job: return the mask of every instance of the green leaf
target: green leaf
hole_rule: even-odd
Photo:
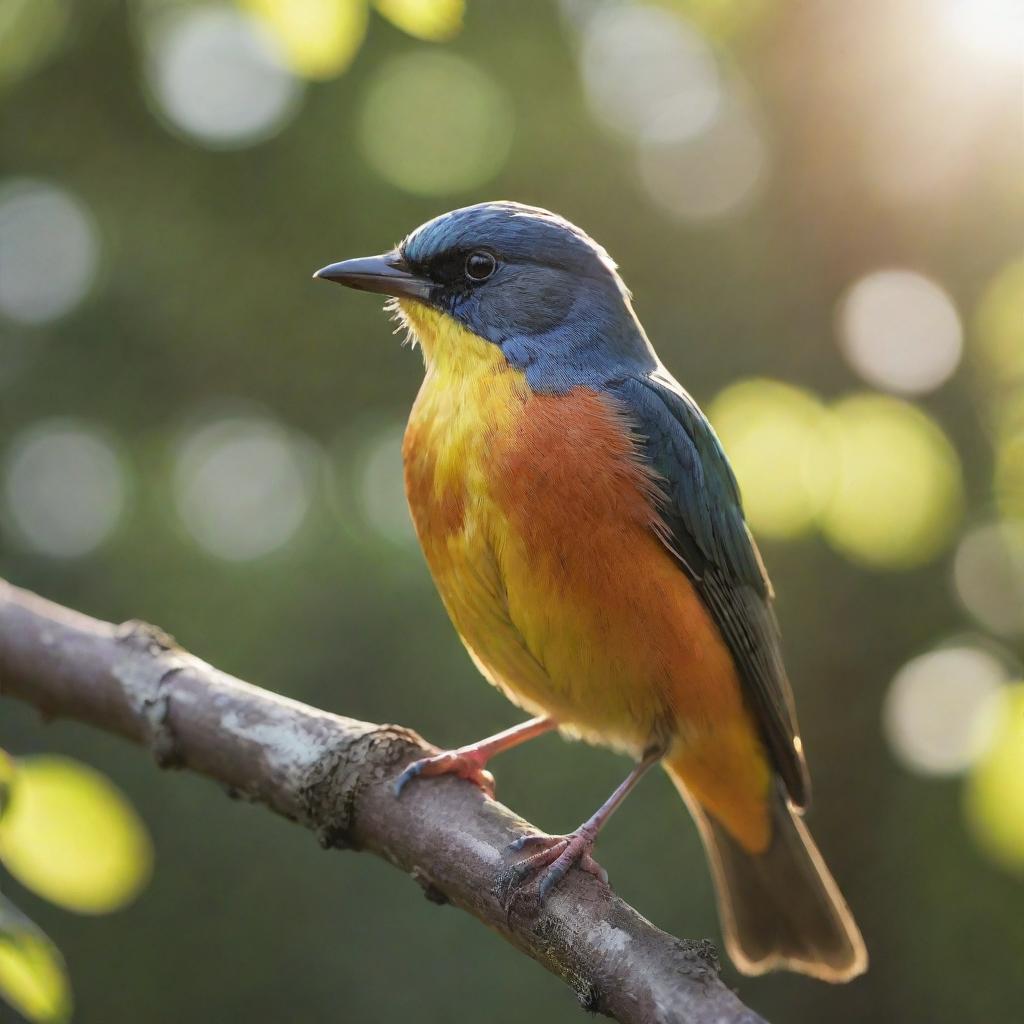
[[[152,848],[146,829],[124,796],[101,774],[77,761],[57,756],[35,756],[18,760],[7,813],[0,820],[0,860],[23,885],[61,906],[84,913],[104,913],[118,908],[135,897],[148,880],[152,865]]]
[[[71,990],[62,956],[45,934],[10,903],[0,896],[0,996],[28,1020],[42,1024],[62,1024],[70,1018],[72,1006]]]

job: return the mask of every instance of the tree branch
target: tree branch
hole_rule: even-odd
[[[0,581],[0,694],[34,704],[45,716],[73,718],[149,747],[162,767],[190,768],[314,831],[324,846],[370,850],[414,877],[432,900],[459,905],[571,985],[583,1006],[629,1024],[765,1024],[720,981],[714,948],[707,941],[682,941],[661,932],[589,874],[574,869],[541,907],[532,885],[520,891],[511,884],[509,842],[537,829],[466,782],[447,777],[416,786],[398,800],[391,789],[396,776],[410,760],[436,751],[413,732],[397,726],[370,724],[330,714],[239,681],[191,656],[155,627],[135,621],[117,627],[59,606]]]

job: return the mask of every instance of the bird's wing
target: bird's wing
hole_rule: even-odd
[[[771,604],[773,593],[757,548],[744,519],[738,485],[714,431],[696,403],[663,367],[650,374],[624,377],[611,385],[610,392],[624,404],[634,424],[641,452],[658,476],[665,496],[661,514],[668,529],[674,554],[709,608],[732,653],[767,746],[794,806],[806,807],[810,796],[810,785],[801,745],[792,694],[782,661],[779,627]]]

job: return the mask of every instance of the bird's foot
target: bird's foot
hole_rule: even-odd
[[[420,776],[427,777],[452,774],[472,782],[476,785],[488,796],[493,797],[495,792],[495,781],[493,775],[483,767],[487,761],[478,752],[468,749],[457,749],[415,761],[409,764],[395,782],[394,791],[396,796],[400,795],[406,784],[412,779]]]
[[[554,887],[559,883],[574,864],[607,884],[608,874],[591,855],[597,832],[584,825],[571,834],[559,836],[527,835],[521,837],[511,844],[510,849],[517,851],[537,847],[542,848],[516,864],[513,870],[517,881],[522,882],[531,874],[540,873],[539,896],[543,900]]]

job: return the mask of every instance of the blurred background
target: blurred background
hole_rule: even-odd
[[[385,249],[422,221],[453,207],[503,197],[552,208],[587,228],[618,260],[643,322],[667,365],[708,410],[734,463],[773,580],[817,798],[809,821],[864,930],[873,960],[867,976],[838,990],[793,975],[744,980],[726,963],[726,979],[769,1020],[799,1022],[1018,1020],[1024,992],[1024,155],[1021,111],[1024,8],[1017,0],[691,0],[639,3],[536,0],[241,0],[231,3],[2,1],[0,17],[0,576],[101,618],[154,620],[205,660],[261,685],[350,716],[407,724],[443,747],[488,735],[522,717],[480,679],[450,628],[412,534],[401,486],[399,438],[422,373],[419,354],[401,348],[376,301],[310,281],[321,264]],[[73,723],[44,724],[24,706],[0,703],[0,744],[43,777],[75,757],[113,780],[150,833],[147,841],[126,803],[111,889],[45,902],[10,838],[2,890],[63,949],[81,1022],[490,1021],[501,1024],[579,1019],[568,989],[461,913],[428,904],[413,883],[368,856],[322,852],[310,835],[187,775],[158,772],[145,753]],[[672,934],[720,939],[710,884],[695,832],[665,777],[649,778],[601,838],[599,855],[620,894]],[[500,798],[549,832],[575,827],[623,777],[623,760],[548,736],[496,763]],[[74,842],[90,844],[88,813]]]

